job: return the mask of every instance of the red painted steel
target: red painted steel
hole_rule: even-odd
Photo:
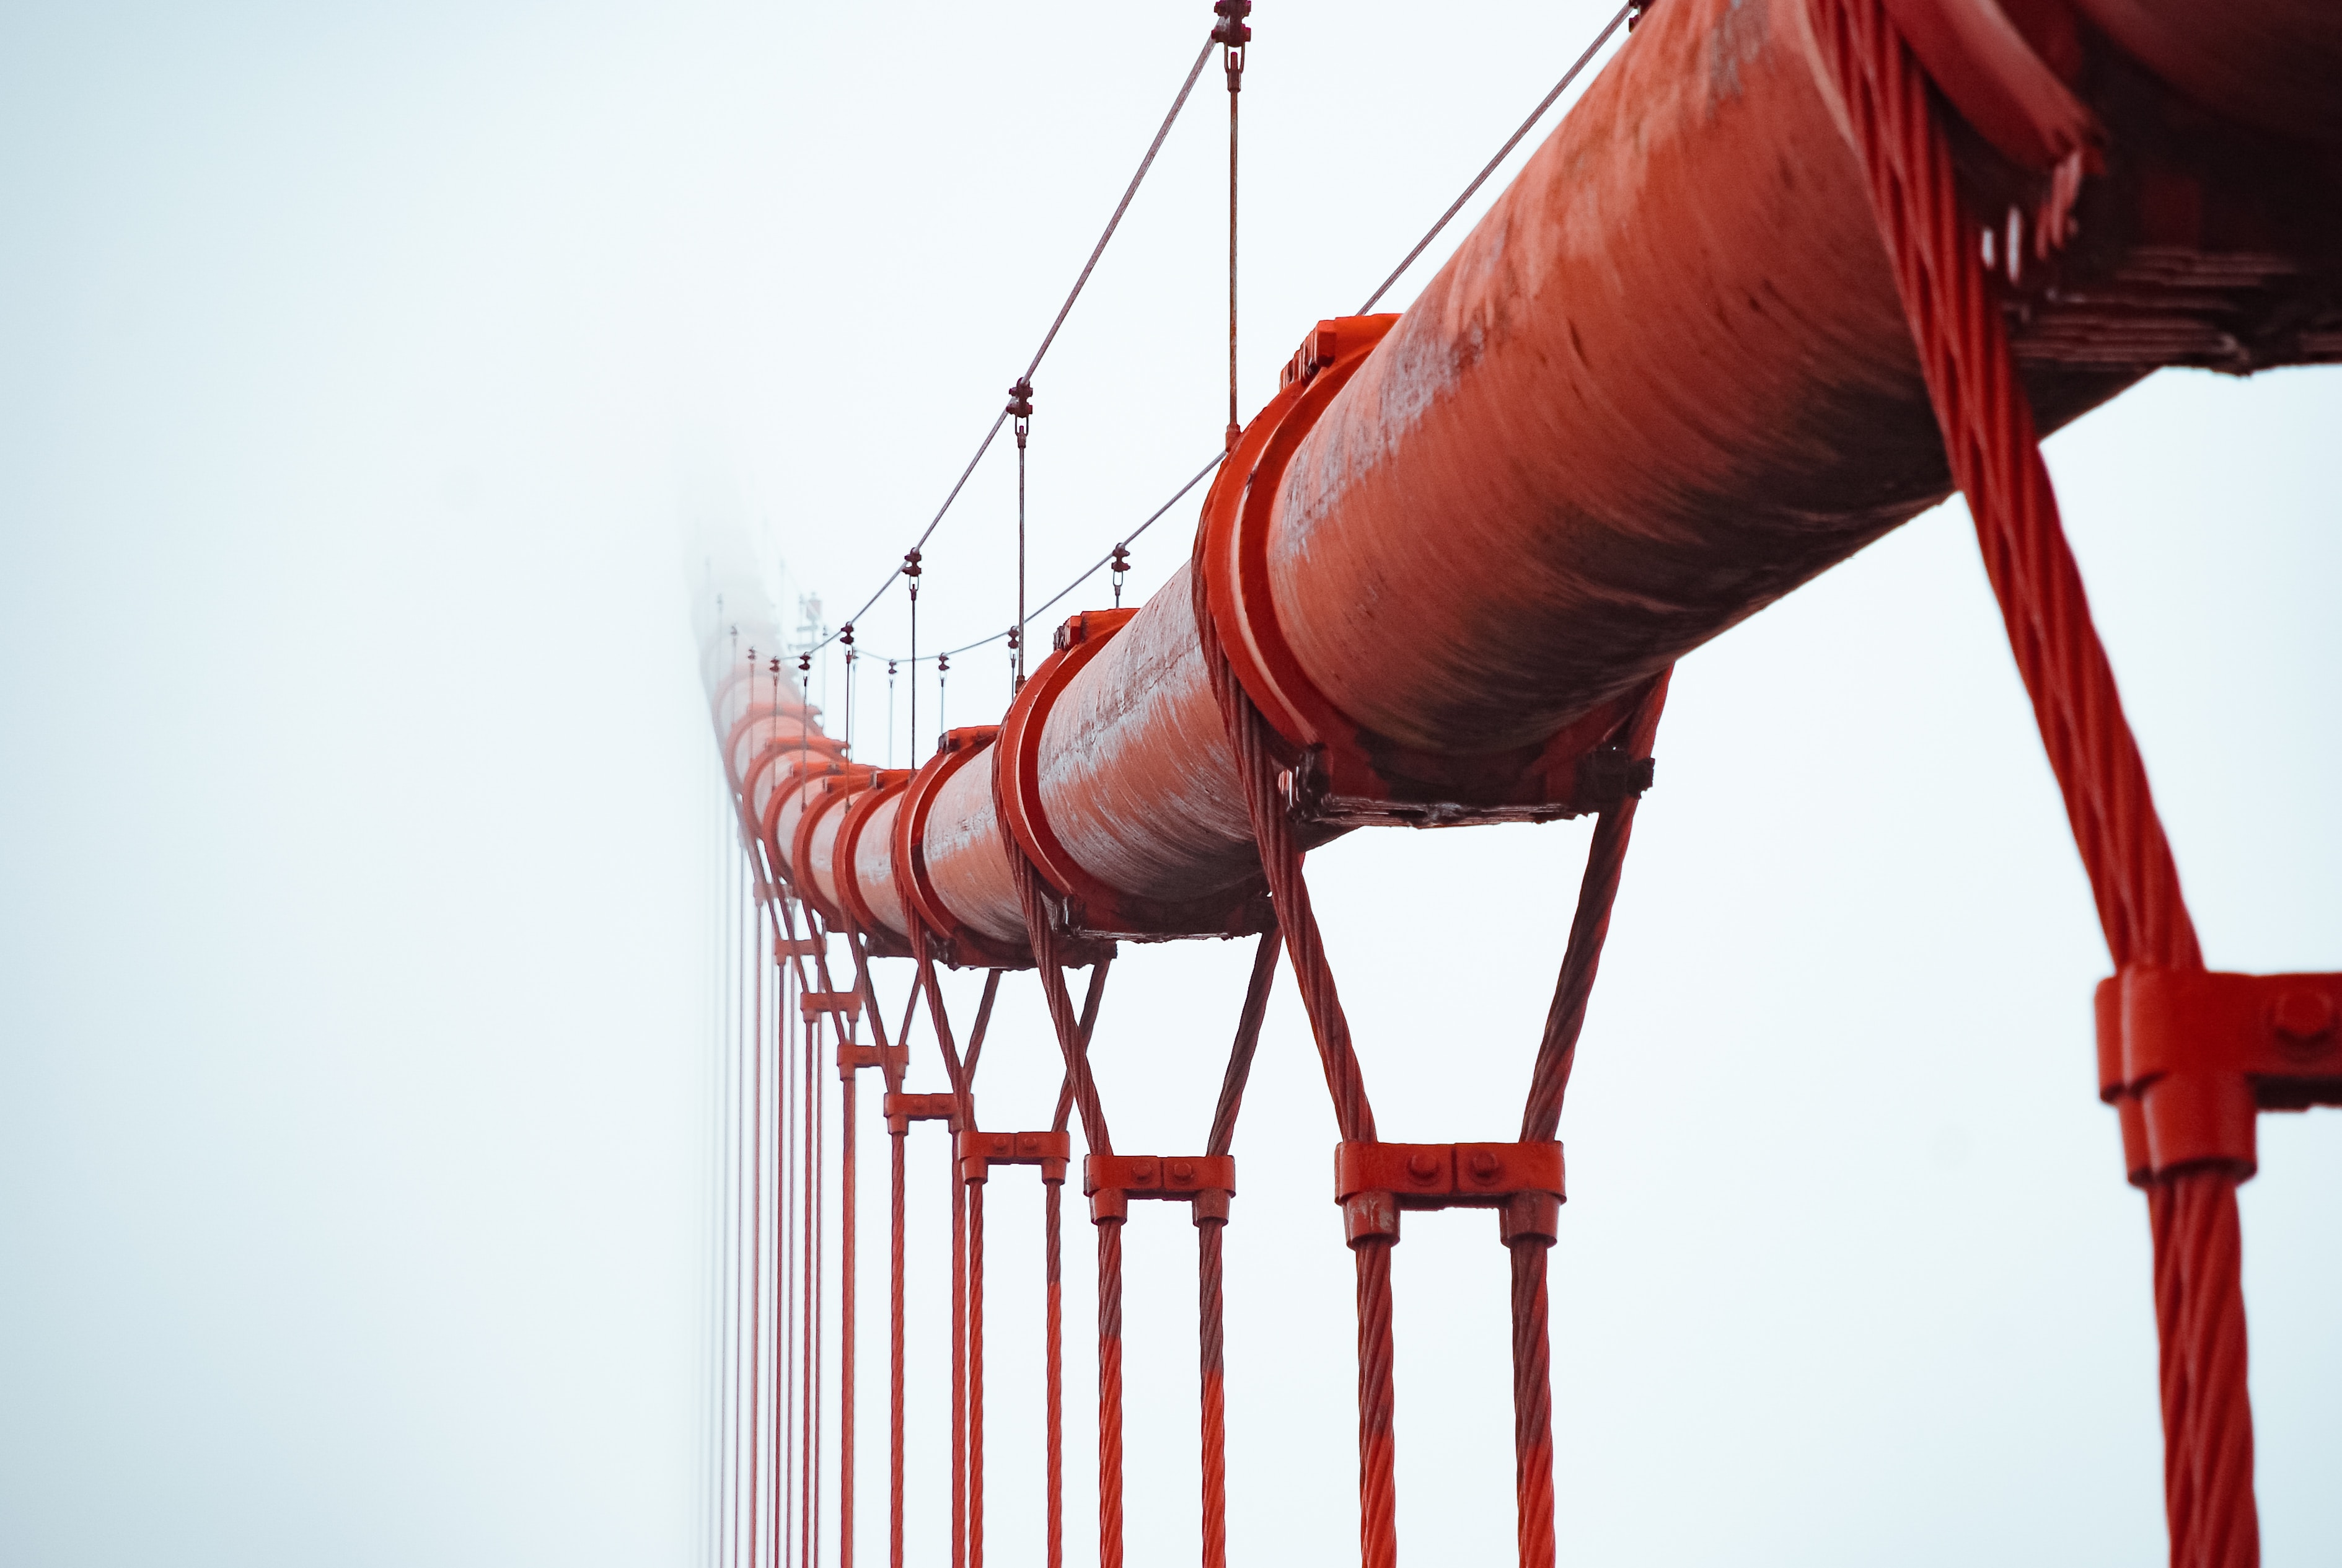
[[[2120,1112],[2127,1174],[2143,1187],[2194,1167],[2217,1166],[2242,1181],[2257,1173],[2257,1113],[2342,1104],[2342,974],[2254,975],[2129,965],[2099,986],[2096,997],[2101,1097]]]
[[[1246,1062],[1276,944],[1287,946],[1342,1129],[1336,1187],[1356,1265],[1361,1558],[1396,1562],[1391,1252],[1405,1208],[1495,1206],[1511,1261],[1520,1561],[1554,1558],[1546,1263],[1563,1197],[1556,1121],[1669,671],[1677,659],[1950,493],[1965,490],[2119,970],[2100,994],[2101,1076],[2152,1219],[2174,1563],[2240,1568],[2257,1557],[2235,1186],[2253,1173],[2255,1113],[2342,1101],[2342,978],[2206,974],[2141,765],[2060,532],[2037,439],[2165,364],[2244,370],[2342,357],[2342,8],[2311,0],[1665,0],[1405,315],[1319,322],[1214,480],[1189,567],[1141,608],[1072,616],[996,730],[956,730],[918,770],[883,774],[843,761],[798,699],[735,672],[716,696],[726,763],[770,863],[818,914],[917,961],[934,1001],[933,963],[1038,969],[1066,1076],[1051,1134],[962,1135],[955,1201],[954,1561],[982,1560],[982,1170],[1024,1136],[1064,1161],[1066,1115],[1081,1111],[1098,1249],[1100,1562],[1122,1561],[1120,1249],[1128,1197],[1186,1197],[1198,1221],[1206,1561],[1224,1555],[1219,1325],[1236,1061],[1207,1154],[1180,1163],[1114,1153],[1063,971],[1106,954],[1097,940],[1267,931],[1238,1048]],[[1301,872],[1302,851],[1359,824],[1543,819],[1602,813],[1516,1144],[1382,1145]],[[953,1095],[886,1097],[896,1169],[896,1373],[900,1369],[901,1133],[914,1114],[974,1124],[966,1079],[935,1006]],[[1050,1561],[1057,1559],[1056,1188],[1048,1204]],[[899,1386],[894,1544],[900,1558]]]
[[[1227,640],[1240,675],[1287,742],[1308,740],[1307,694],[1352,726],[1357,752],[1477,763],[1536,755],[1574,722],[1626,700],[1673,661],[1943,497],[1952,485],[1932,405],[1843,115],[1802,5],[1668,0],[1646,24],[1402,318],[1329,323],[1333,335],[1386,333],[1331,392],[1298,379],[1277,397],[1325,402],[1266,485],[1254,473],[1269,442],[1257,417],[1205,508],[1243,506],[1250,559],[1239,571],[1247,631]],[[2334,235],[2317,203],[2283,199],[2304,160],[2268,160],[2227,229],[2198,193],[2247,161],[2214,148],[2155,177],[2208,215],[2181,235],[2134,178],[2094,182],[2080,209],[2103,241],[2075,262],[2135,295],[2156,326],[2112,328],[2073,279],[2017,332],[2018,366],[2040,429],[2051,431],[2164,362],[2221,363],[2198,338],[2249,345],[2248,363],[2334,356]],[[1209,898],[1256,874],[1258,863],[1201,663],[1188,584],[1175,579],[1056,692],[1026,772],[1062,854],[1038,857],[1054,884],[1070,867],[1120,894],[1173,903]],[[964,772],[938,793],[924,844],[928,874],[958,920],[1006,942],[1017,934],[1006,843],[987,792]],[[2120,149],[2130,135],[2165,158],[2169,108],[2111,62],[2095,65],[2081,96]],[[2203,283],[2148,299],[2139,275],[2148,258]],[[2275,283],[2277,254],[2292,255],[2289,304]],[[2207,257],[2191,273],[2167,240],[2177,237]],[[2317,330],[2282,325],[2307,302]]]
[[[809,848],[815,880],[836,887],[838,904],[868,943],[875,956],[909,957],[908,925],[899,890],[892,876],[892,818],[912,774],[909,770],[881,770],[872,775],[868,786],[854,794],[826,854],[820,847]],[[819,844],[818,832],[808,844]]]
[[[793,830],[786,860],[796,892],[829,928],[839,928],[846,924],[836,876],[835,849],[846,808],[856,792],[869,787],[876,770],[850,765],[839,773],[824,777],[811,793]]]

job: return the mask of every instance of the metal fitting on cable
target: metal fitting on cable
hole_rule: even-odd
[[[1239,51],[1252,39],[1252,31],[1246,22],[1252,9],[1251,0],[1215,0],[1214,10],[1216,20],[1210,35],[1210,40],[1232,51]],[[1242,71],[1242,62],[1240,53],[1229,67],[1232,77]]]
[[[1354,1247],[1367,1240],[1397,1241],[1401,1211],[1468,1207],[1498,1209],[1500,1238],[1508,1246],[1517,1242],[1550,1244],[1556,1237],[1558,1210],[1566,1198],[1563,1149],[1557,1142],[1500,1144],[1413,1144],[1348,1141],[1336,1145],[1335,1197],[1344,1211],[1346,1240]]]
[[[1128,552],[1126,544],[1118,544],[1113,549],[1111,562],[1112,584],[1115,604],[1118,609],[1129,564]]]
[[[1007,412],[1016,422],[1015,434],[1018,447],[1022,449],[1026,446],[1033,408],[1032,403],[1033,388],[1027,378],[1021,376],[1010,387]]]
[[[801,674],[809,673],[812,654],[809,651],[799,654],[798,659],[798,669]]]

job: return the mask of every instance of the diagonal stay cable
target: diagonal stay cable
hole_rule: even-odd
[[[1582,72],[1596,54],[1644,0],[1626,0],[1564,75],[1386,278],[1354,314],[1367,315],[1437,236]]]
[[[1104,568],[1117,552],[1135,541],[1204,480],[1218,469],[1227,454],[1216,453],[1167,500],[1100,558],[1046,602],[1029,612],[1028,618],[1036,618],[1059,603]],[[934,654],[894,658],[893,662],[914,664],[934,661],[937,657],[954,657],[999,641],[1009,635],[1007,628],[985,638]],[[885,658],[889,656],[866,653],[865,657]]]
[[[1201,75],[1216,43],[1208,37],[1196,58],[1175,99],[1074,284],[1021,378],[1028,382],[1038,368],[1090,278]],[[993,421],[975,453],[933,518],[914,543],[913,550],[922,550],[949,511],[1008,417],[1006,408]],[[859,609],[841,624],[841,630],[866,614],[903,574],[899,567],[892,571]],[[806,652],[818,651],[839,634],[834,631]]]

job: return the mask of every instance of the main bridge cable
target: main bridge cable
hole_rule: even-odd
[[[1353,314],[1368,315],[1558,99],[1575,81],[1607,41],[1640,10],[1645,0],[1626,0],[1561,78],[1386,279]]]
[[[1020,378],[1020,385],[1031,382],[1093,273],[1201,75],[1217,39],[1208,37],[1196,57],[1174,101],[1073,285]],[[1010,414],[1006,405],[988,428],[975,453],[928,524],[913,543],[913,551],[923,549],[950,510]],[[887,576],[846,624],[863,618],[903,574],[899,567]],[[817,651],[837,634],[833,633],[809,651]]]

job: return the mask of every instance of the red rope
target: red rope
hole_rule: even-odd
[[[1831,0],[1817,16],[1864,161],[1872,197],[1945,441],[1953,478],[1967,497],[1986,565],[2054,770],[2116,964],[2200,970],[2201,954],[2152,795],[2060,522],[2028,403],[2017,380],[2002,316],[1984,278],[1975,227],[1961,206],[1949,151],[1921,74],[1877,0]],[[2149,1196],[2167,1440],[2167,1504],[2173,1563],[2187,1568],[2247,1568],[2259,1559],[2233,1176],[2198,1169],[2168,1178],[2175,1191]]]
[[[983,1568],[985,1513],[984,1454],[985,1423],[985,1364],[984,1343],[985,1272],[984,1183],[965,1183],[968,1247],[967,1303],[967,1399],[968,1452],[966,1561],[969,1568]]]
[[[905,1568],[905,1390],[906,1311],[905,1306],[906,1171],[905,1129],[890,1126],[891,1197],[890,1235],[889,1540],[889,1568]]]
[[[746,856],[737,866],[734,952],[733,1040],[733,1193],[731,1322],[731,1415],[730,1540],[732,1563],[737,1568],[744,1537],[744,1481],[746,1368],[745,1302],[746,1290],[747,1213],[746,1174],[755,1165],[746,1148],[750,1098],[746,1088],[748,1052],[743,1028],[746,1021],[746,955],[753,944],[745,907]]]
[[[2198,1168],[2172,1178],[2185,1283],[2184,1350],[2191,1393],[2203,1391],[2190,1401],[2190,1488],[2196,1503],[2196,1538],[2204,1568],[2250,1568],[2259,1561],[2257,1504],[2253,1484],[2254,1441],[2248,1394],[2246,1318],[2241,1284],[2241,1237],[2234,1174],[2220,1168]]]
[[[1118,1220],[1096,1223],[1098,1282],[1097,1295],[1099,1404],[1098,1433],[1099,1473],[1099,1568],[1121,1568],[1123,1562],[1123,1527],[1122,1224]]]
[[[1045,1193],[1045,1437],[1046,1568],[1063,1568],[1063,1407],[1062,1183],[1046,1183]],[[1093,968],[1079,1023],[1079,1047],[1085,1054],[1093,1034],[1111,960],[1108,954]],[[1065,1075],[1051,1125],[1053,1131],[1065,1131],[1073,1104],[1072,1076]]]
[[[1099,1568],[1121,1568],[1123,1558],[1123,1407],[1121,1327],[1122,1249],[1119,1220],[1106,1218],[1097,1222]],[[1112,1154],[1110,1132],[1089,1069],[1086,1037],[1076,1017],[1059,955],[1060,949],[1039,874],[1021,850],[1012,849],[1011,864],[1052,1024],[1061,1049],[1071,1103],[1081,1114],[1086,1143],[1093,1154]],[[1102,977],[1094,972],[1091,987],[1095,998]]]
[[[805,1287],[805,1357],[806,1369],[803,1382],[806,1438],[802,1459],[801,1563],[811,1565],[817,1556],[820,1535],[820,1486],[822,1464],[822,1418],[824,1286],[826,1276],[826,1239],[823,1221],[825,1180],[826,1085],[811,1049],[803,1052],[806,1107],[807,1124],[804,1224],[807,1235]],[[842,1042],[846,1031],[838,1027],[833,1031]]]
[[[1361,1563],[1365,1568],[1395,1568],[1397,1559],[1395,1522],[1395,1350],[1392,1322],[1390,1237],[1373,1237],[1353,1245],[1356,1281]]]
[[[951,1343],[951,1563],[954,1568],[966,1568],[966,1232],[965,1190],[958,1179],[956,1160],[950,1172],[951,1272],[950,1328]]]
[[[1510,1246],[1517,1514],[1516,1530],[1518,1558],[1524,1568],[1550,1568],[1556,1558],[1547,1272],[1549,1245],[1520,1241]]]
[[[1224,1220],[1197,1221],[1201,1425],[1202,1559],[1206,1568],[1226,1568],[1226,1553],[1223,1289],[1223,1260]]]
[[[1061,1250],[1062,1226],[1062,1183],[1047,1183],[1045,1197],[1045,1433],[1046,1568],[1063,1568],[1063,1470],[1062,1425],[1063,1393]]]
[[[1210,683],[1237,755],[1251,824],[1290,962],[1308,1016],[1344,1142],[1376,1142],[1374,1116],[1303,874],[1301,853],[1279,794],[1276,742],[1264,717],[1234,678],[1212,616],[1199,559],[1189,568],[1194,611]],[[1389,1236],[1367,1236],[1352,1243],[1357,1274],[1361,1552],[1366,1568],[1386,1568],[1396,1562],[1396,1518],[1394,1346],[1391,1311]]]
[[[841,1209],[839,1354],[839,1568],[853,1568],[855,1551],[856,1391],[856,1137],[857,1074],[845,1076],[841,1085]]]
[[[793,1329],[795,1323],[793,1207],[791,1201],[792,1150],[795,1129],[792,1114],[791,1066],[784,1032],[775,1074],[775,1137],[772,1180],[775,1198],[772,1403],[768,1501],[770,1556],[776,1563],[788,1550],[795,1495],[788,1480],[796,1473],[797,1429],[790,1418],[796,1403],[797,1360]]]
[[[1198,1212],[1195,1219],[1198,1233],[1198,1269],[1202,1553],[1206,1568],[1226,1568],[1224,1282],[1224,1218]],[[1225,1155],[1230,1150],[1252,1060],[1255,1054],[1281,946],[1280,933],[1273,927],[1260,937],[1206,1149],[1207,1155]]]
[[[760,1413],[762,1406],[761,1352],[763,1260],[762,1203],[764,1185],[762,1177],[764,1094],[763,978],[765,965],[757,950],[765,934],[760,909],[749,949],[753,961],[751,1033],[754,1043],[753,1115],[750,1165],[752,1192],[751,1212],[749,1405],[748,1413],[748,1525],[746,1545],[748,1563],[754,1568],[757,1559]]]

